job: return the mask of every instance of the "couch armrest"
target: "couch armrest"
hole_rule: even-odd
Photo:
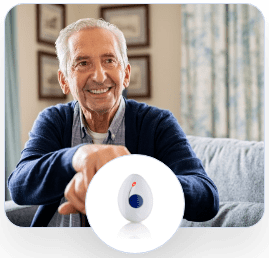
[[[204,222],[194,222],[188,221],[184,219],[182,220],[181,227],[247,227],[255,225],[262,217],[264,212],[264,203],[237,202],[221,202],[218,214],[212,219],[208,221]]]
[[[29,227],[36,211],[38,207],[37,205],[35,206],[22,206],[18,205],[12,201],[6,201],[5,204],[5,210],[7,218],[15,225],[22,227]]]

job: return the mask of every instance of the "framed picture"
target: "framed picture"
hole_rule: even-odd
[[[101,7],[101,18],[115,25],[123,32],[126,39],[128,49],[129,48],[134,47],[138,47],[149,46],[150,42],[149,27],[149,5],[145,4],[134,4],[132,5],[120,5],[105,7]]]
[[[66,25],[65,9],[65,5],[61,4],[37,4],[36,6],[37,20],[37,41],[41,43],[49,44],[50,45],[54,45],[59,33]]]
[[[129,86],[127,89],[127,98],[150,98],[151,94],[151,87],[150,82],[151,84],[150,63],[150,56],[148,55],[141,55],[137,56],[129,56],[129,62],[131,66],[131,77]]]
[[[66,96],[62,91],[58,81],[58,72],[59,66],[56,54],[39,51],[38,52],[38,71],[39,99],[64,99],[67,97]]]

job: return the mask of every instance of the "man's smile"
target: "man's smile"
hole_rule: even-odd
[[[85,91],[95,94],[102,94],[107,92],[113,87],[109,87],[107,88],[101,89],[97,89],[87,90]]]

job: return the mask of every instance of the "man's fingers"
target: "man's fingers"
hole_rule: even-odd
[[[83,175],[82,173],[77,173],[69,183],[66,188],[65,191],[65,197],[68,201],[76,210],[85,214],[85,201],[86,191],[84,186]]]
[[[77,172],[67,186],[65,190],[65,197],[77,211],[85,214],[85,203],[86,193],[89,185],[96,172],[104,165],[110,161],[118,157],[131,154],[130,153],[127,148],[123,146],[99,145],[84,145],[77,150],[73,157],[72,162],[74,168]]]
[[[84,184],[85,194],[86,196],[86,192],[91,181],[96,172],[95,170],[96,170],[94,166],[90,166],[82,172],[83,174],[84,180]]]
[[[73,205],[69,202],[66,202],[64,203],[58,207],[58,212],[63,215],[66,215],[78,213],[78,212]]]
[[[78,199],[82,202],[85,202],[86,193],[87,189],[84,185],[85,179],[84,175],[82,173],[78,173],[74,176],[75,178],[75,186],[74,184],[75,189],[74,190]]]

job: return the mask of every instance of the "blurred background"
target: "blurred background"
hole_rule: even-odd
[[[149,4],[147,12],[149,44],[128,48],[128,56],[150,56],[150,95],[143,97],[131,97],[139,101],[164,109],[170,110],[177,119],[186,134],[209,137],[233,138],[250,141],[264,141],[264,19],[261,13],[254,6],[242,4],[216,4],[188,4],[184,5],[176,4]],[[66,99],[40,98],[39,87],[39,72],[40,53],[55,54],[55,47],[37,40],[37,4],[23,4],[15,7],[7,14],[5,25],[5,97],[6,179],[19,161],[20,153],[28,139],[28,135],[39,112],[51,105],[73,101],[70,94]],[[65,21],[67,25],[82,18],[101,18],[101,9],[108,6],[97,4],[66,4],[65,9]],[[11,199],[6,189],[6,200]]]

